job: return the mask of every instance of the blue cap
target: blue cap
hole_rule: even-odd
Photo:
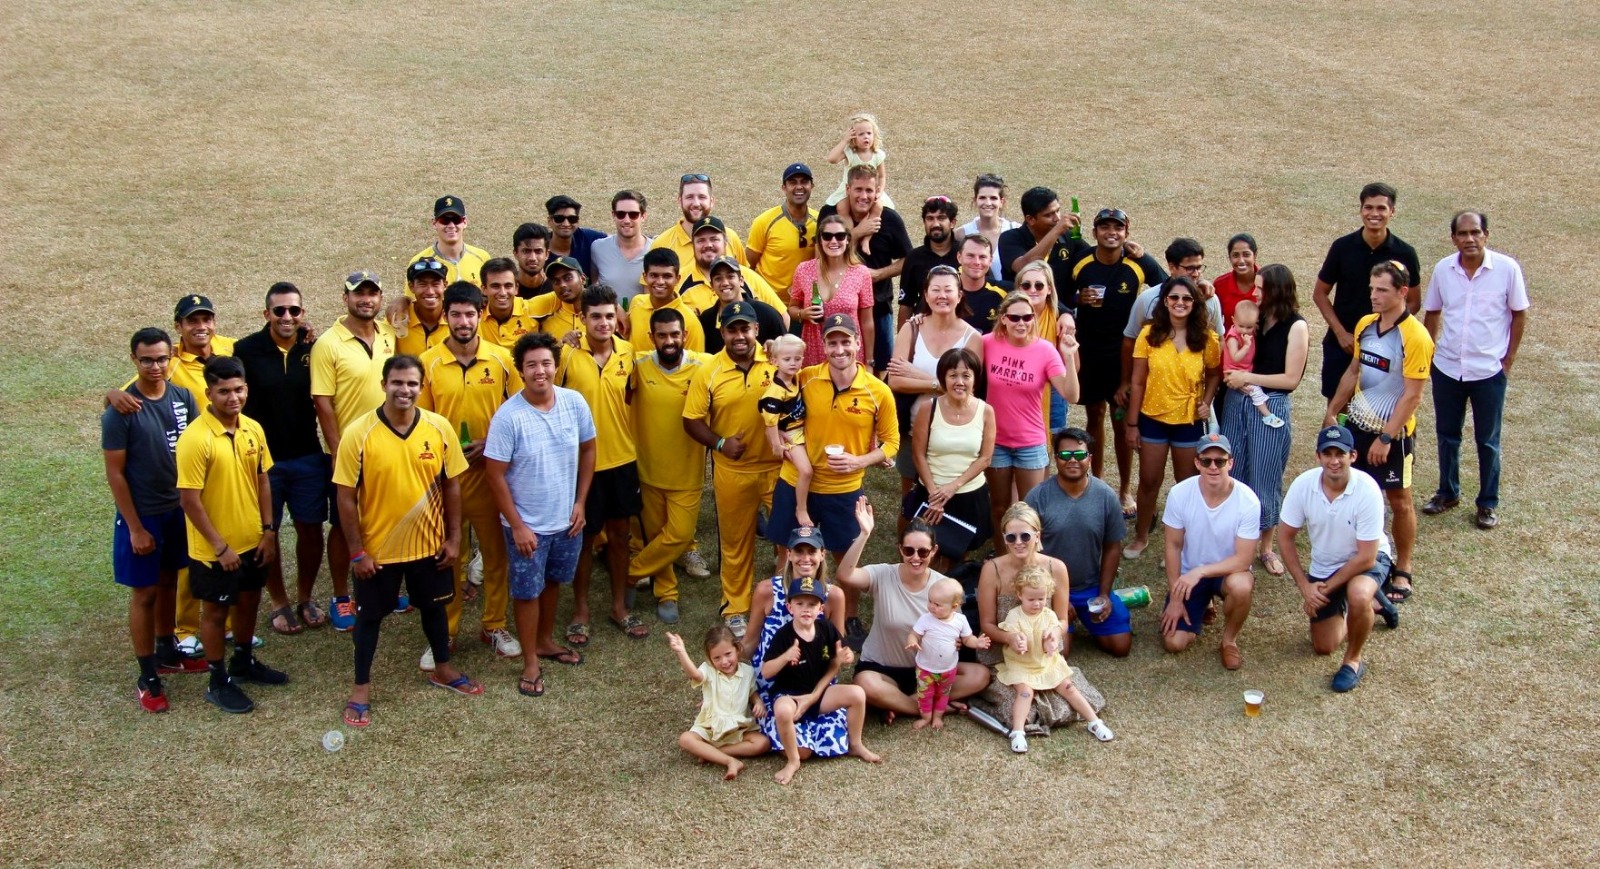
[[[1342,425],[1332,425],[1321,430],[1318,436],[1316,448],[1318,453],[1331,446],[1336,447],[1347,453],[1352,453],[1356,451],[1355,441],[1351,432]]]
[[[1227,437],[1217,432],[1212,432],[1202,436],[1196,447],[1197,453],[1203,452],[1209,449],[1221,449],[1230,456],[1232,455],[1231,443]]]
[[[817,577],[797,577],[790,581],[786,598],[791,601],[800,596],[809,596],[817,598],[820,602],[826,602],[828,594],[828,587],[825,581]]]
[[[783,172],[781,181],[786,182],[793,177],[799,176],[803,176],[811,180],[814,177],[812,172],[808,166],[803,163],[797,162],[789,165]]]
[[[823,547],[823,540],[819,528],[807,526],[797,526],[790,534],[786,548],[793,549],[799,546],[809,546],[820,551]]]

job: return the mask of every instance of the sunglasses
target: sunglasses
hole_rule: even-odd
[[[1058,459],[1065,461],[1083,461],[1089,457],[1089,451],[1085,449],[1077,450],[1061,450],[1057,452]]]
[[[1193,304],[1194,298],[1188,295],[1169,295],[1166,299],[1168,303],[1176,303]]]
[[[281,317],[288,315],[298,317],[303,313],[303,307],[296,305],[287,306],[281,305],[272,308],[271,311],[274,316]]]
[[[1017,285],[1018,289],[1025,290],[1046,290],[1049,288],[1047,284],[1042,282],[1022,282]]]
[[[1022,532],[1009,532],[1004,534],[1004,541],[1009,544],[1019,542],[1026,543],[1031,542],[1034,538],[1034,533],[1030,531]]]
[[[459,216],[451,214],[447,214],[436,218],[436,221],[441,224],[450,225],[459,225],[465,220]]]
[[[937,275],[959,276],[959,270],[955,267],[941,264],[931,267],[928,272],[928,276]]]
[[[819,232],[818,237],[820,241],[828,242],[843,241],[849,240],[849,232]]]
[[[698,173],[683,174],[680,178],[680,184],[697,183],[709,183],[711,179],[708,174]]]
[[[642,215],[642,211],[613,210],[614,217],[618,219],[637,219]]]
[[[1021,323],[1030,322],[1035,319],[1035,315],[1031,313],[1019,314],[1008,314],[1004,316],[1009,322],[1016,323]]]
[[[576,225],[579,221],[579,216],[575,214],[570,215],[553,215],[549,218],[553,223],[562,224],[569,224]]]
[[[900,551],[904,557],[908,557],[926,558],[931,555],[933,550],[929,547],[917,547],[902,545]]]
[[[1197,457],[1196,461],[1203,467],[1212,468],[1224,468],[1230,459],[1227,457]]]

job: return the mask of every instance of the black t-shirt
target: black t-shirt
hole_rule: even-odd
[[[1095,249],[1091,248],[1076,256],[1071,263],[1071,281],[1064,285],[1058,283],[1057,289],[1062,302],[1075,309],[1078,339],[1086,354],[1120,356],[1124,332],[1138,294],[1146,286],[1160,285],[1168,276],[1157,261],[1147,253],[1138,259],[1129,258],[1125,250],[1119,260],[1107,266],[1095,256]],[[1104,298],[1098,306],[1079,305],[1079,292],[1092,284],[1105,286]]]
[[[908,256],[913,248],[908,232],[900,215],[892,209],[885,207],[882,212],[879,230],[867,242],[872,250],[865,254],[857,244],[857,254],[863,265],[874,270],[885,267]],[[894,281],[891,277],[873,282],[874,314],[879,318],[890,314],[895,295]],[[837,206],[825,206],[819,213],[819,220],[838,211]]]
[[[962,300],[967,312],[962,319],[982,334],[990,334],[995,326],[1001,304],[1013,288],[1009,281],[986,281],[984,289],[974,292],[963,291]]]
[[[1360,230],[1334,240],[1318,273],[1318,279],[1333,287],[1331,302],[1337,317],[1344,329],[1351,332],[1362,317],[1372,312],[1370,297],[1370,276],[1372,267],[1394,259],[1406,267],[1410,288],[1420,286],[1420,268],[1415,249],[1390,231],[1376,248],[1369,247]]]
[[[776,695],[802,695],[811,693],[827,674],[833,663],[842,637],[837,628],[819,612],[813,639],[808,641],[799,638],[791,621],[777,630],[768,646],[770,656],[783,656],[797,640],[801,645],[801,662],[787,665],[771,680]]]
[[[288,460],[322,452],[311,388],[310,360],[312,344],[299,340],[284,354],[272,339],[267,327],[236,341],[233,355],[245,368],[248,395],[242,413],[261,424],[265,432],[268,446],[275,461]]]
[[[942,256],[935,254],[926,243],[914,249],[906,256],[899,282],[898,304],[911,309],[919,313],[929,270],[938,265],[957,266],[957,248],[953,243],[949,252]]]
[[[163,398],[152,399],[142,395],[136,381],[124,390],[141,401],[140,411],[125,416],[109,406],[103,411],[101,425],[102,450],[125,451],[124,477],[129,487],[135,509],[140,516],[150,516],[179,508],[175,446],[179,436],[198,413],[197,405],[189,390],[168,383]]]
[[[1031,231],[1024,225],[1005,231],[1000,235],[995,255],[1000,259],[1003,277],[1010,282],[1015,279],[1014,261],[1032,249],[1038,242],[1033,236]],[[1080,254],[1091,247],[1081,239],[1075,239],[1062,235],[1050,250],[1048,258],[1058,293],[1064,293],[1071,283],[1071,263]]]
[[[746,289],[744,301],[753,306],[757,317],[757,341],[761,346],[787,332],[781,314],[771,306],[752,297]],[[709,308],[698,316],[705,335],[705,352],[714,354],[724,349],[724,344],[717,321],[720,306]]]

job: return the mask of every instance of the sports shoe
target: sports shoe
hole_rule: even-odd
[[[348,632],[353,630],[355,623],[355,612],[353,603],[347,595],[346,597],[331,597],[328,610],[330,623],[337,632]]]
[[[676,564],[683,569],[688,576],[695,578],[704,578],[709,577],[710,571],[704,559],[696,549],[688,549],[677,559]]]
[[[408,595],[403,593],[398,596],[398,600],[394,612],[397,614],[402,614],[410,612],[413,608]]]
[[[521,657],[523,650],[518,640],[505,627],[491,631],[485,630],[480,632],[480,641],[491,646],[498,657],[507,658]],[[431,647],[429,650],[431,658]]]
[[[232,714],[242,714],[251,712],[254,708],[253,702],[237,685],[231,678],[220,687],[210,689],[204,695],[206,701],[216,706],[224,712]]]
[[[431,645],[426,648],[419,661],[419,669],[425,672],[434,672],[436,664]],[[450,651],[453,653],[456,647],[453,638],[449,645]]]
[[[467,582],[472,585],[480,587],[483,583],[483,559],[482,552],[480,549],[471,561],[467,564],[466,574]]]
[[[726,617],[725,624],[733,634],[735,638],[741,640],[745,637],[748,627],[748,619],[746,615],[739,614]]]
[[[209,669],[203,660],[188,657],[180,652],[176,643],[165,637],[157,641],[155,651],[158,674],[189,674],[205,672]]]
[[[151,713],[163,713],[169,710],[168,700],[164,693],[159,677],[148,680],[142,677],[136,681],[136,695],[141,708],[145,711]]]
[[[185,657],[194,658],[202,658],[204,653],[204,648],[198,636],[189,636],[179,641],[176,646],[178,652]]]
[[[290,680],[286,674],[263,663],[253,655],[246,657],[235,654],[228,667],[228,673],[231,679],[267,685],[280,685],[285,684]]]
[[[251,649],[259,649],[265,646],[264,639],[258,634],[252,636]],[[225,634],[225,641],[233,644],[234,638],[233,632],[230,631]]]
[[[657,608],[657,615],[659,620],[667,625],[676,624],[679,620],[679,609],[676,601],[663,601],[658,603]]]

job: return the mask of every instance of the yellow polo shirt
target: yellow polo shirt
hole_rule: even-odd
[[[363,548],[380,565],[401,563],[435,557],[445,537],[443,499],[444,482],[461,474],[468,468],[448,420],[434,412],[418,409],[412,427],[404,434],[393,429],[377,408],[360,416],[346,430],[334,465],[333,482],[356,489]]]
[[[503,322],[497,320],[486,307],[480,319],[479,336],[486,341],[510,351],[522,335],[538,330],[537,321],[526,311],[531,300],[517,298],[513,300],[512,314]]]
[[[417,400],[417,407],[438,413],[447,419],[458,443],[463,425],[467,427],[468,441],[477,442],[486,439],[491,419],[502,403],[523,388],[523,382],[507,349],[479,338],[473,362],[463,367],[447,343],[432,348],[421,357],[424,369],[424,382]],[[462,479],[461,495],[463,503],[485,504],[493,500],[482,474],[483,465],[470,466]]]
[[[430,331],[425,327],[417,316],[414,304],[408,304],[408,321],[405,335],[396,337],[396,355],[410,355],[419,357],[429,349],[442,343],[449,335],[449,329],[442,310],[439,322]]]
[[[631,332],[630,341],[640,350],[655,349],[649,330],[650,317],[656,309],[653,301],[647,293],[642,293],[631,300],[627,314],[630,320]],[[703,326],[699,322],[699,311],[695,310],[679,295],[665,306],[678,310],[684,317],[684,346],[686,350],[704,353],[705,349],[705,335]]]
[[[719,438],[738,437],[746,447],[743,454],[737,461],[719,453],[713,453],[714,463],[749,474],[775,470],[780,460],[773,454],[767,441],[758,406],[759,401],[772,382],[775,369],[759,351],[747,372],[741,370],[723,350],[717,353],[699,370],[691,382],[682,415],[685,419],[703,420]]]
[[[747,236],[747,249],[761,255],[755,269],[778,294],[787,296],[796,269],[800,263],[813,257],[818,213],[817,209],[809,209],[802,239],[799,225],[789,218],[785,206],[781,205],[768,209],[755,219]]]
[[[650,244],[650,249],[667,248],[676,252],[679,258],[680,272],[687,274],[692,267],[695,259],[692,238],[682,227],[681,221],[674,221],[669,230],[655,237]],[[734,257],[743,265],[749,263],[744,247],[737,232],[730,228],[725,232],[726,238],[725,253]]]
[[[420,251],[407,262],[407,266],[425,257],[434,257],[445,265],[447,273],[445,282],[446,286],[459,280],[465,280],[482,289],[481,269],[492,257],[487,251],[469,244],[464,244],[461,258],[457,261],[449,260],[439,253],[436,243]],[[408,286],[405,292],[407,298],[413,297]]]
[[[581,338],[585,333],[582,316],[577,308],[563,303],[553,291],[526,301],[526,312],[535,322],[534,330],[551,334],[559,339],[575,329]],[[619,315],[626,315],[618,304]]]
[[[576,391],[582,395],[589,407],[594,420],[597,436],[596,471],[604,471],[635,461],[636,456],[629,393],[635,365],[635,351],[630,343],[620,338],[613,338],[613,349],[602,370],[585,344],[577,348],[563,348],[557,384]]]
[[[199,490],[201,502],[212,525],[234,551],[243,554],[257,547],[261,539],[262,513],[260,501],[262,478],[273,465],[264,431],[255,421],[240,414],[234,432],[228,432],[215,414],[208,410],[202,412],[179,436],[175,448],[178,473],[177,489]],[[186,517],[189,558],[210,564],[217,561],[216,551],[191,520]]]
[[[633,415],[640,482],[656,489],[675,491],[700,491],[704,484],[705,448],[686,433],[683,426],[684,410],[691,382],[697,373],[711,361],[711,356],[702,352],[685,351],[677,369],[669,372],[662,368],[654,352],[637,354],[633,376]]]
[[[392,327],[381,319],[375,321],[376,331],[371,348],[352,334],[345,325],[345,317],[340,317],[313,345],[311,356],[311,392],[313,396],[331,396],[337,424],[341,432],[362,414],[373,410],[383,403],[382,369],[385,362],[395,354],[396,340]]]
[[[691,272],[680,289],[680,297],[698,312],[703,312],[717,305],[717,297],[704,275],[693,271],[691,266]],[[787,314],[788,303],[777,295],[766,281],[755,271],[747,267],[741,267],[741,275],[753,298],[774,307],[780,314]]]
[[[892,394],[888,386],[858,363],[852,383],[844,390],[836,390],[830,377],[828,363],[804,368],[800,373],[801,392],[806,406],[805,437],[807,454],[813,466],[811,492],[818,494],[843,494],[861,489],[865,470],[841,475],[828,470],[824,447],[830,444],[842,444],[847,454],[862,455],[870,451],[876,442],[887,457],[893,457],[899,446],[899,431]],[[791,485],[797,484],[798,473],[791,464],[784,464],[780,477]]]

